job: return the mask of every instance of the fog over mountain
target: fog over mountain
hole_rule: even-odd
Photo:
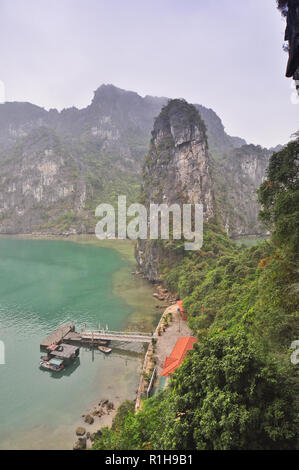
[[[123,89],[136,91],[141,95],[166,96],[172,98],[183,97],[189,102],[202,104],[213,109],[221,116],[230,135],[242,135],[248,142],[270,147],[287,143],[291,134],[298,129],[298,105],[292,102],[294,91],[291,80],[284,77],[288,57],[282,48],[284,41],[285,20],[276,8],[275,0],[247,0],[241,3],[234,0],[189,0],[183,3],[179,0],[125,1],[117,0],[53,0],[49,2],[37,0],[1,0],[0,5],[0,52],[1,60],[0,81],[5,83],[6,101],[27,101],[38,104],[48,109],[54,107],[60,110],[74,106],[84,108],[90,103],[93,91],[102,83],[112,83]]]

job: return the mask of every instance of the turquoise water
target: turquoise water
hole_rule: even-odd
[[[108,357],[97,351],[93,353],[88,349],[80,349],[80,366],[68,370],[66,375],[57,376],[39,369],[39,343],[62,322],[74,321],[77,329],[86,323],[88,328],[96,328],[98,324],[109,325],[109,329],[122,329],[127,327],[133,308],[116,294],[113,283],[114,275],[126,268],[127,261],[115,250],[63,241],[43,240],[0,239],[0,339],[5,345],[5,365],[0,365],[0,448],[33,448],[40,449],[73,447],[75,427],[81,423],[81,415],[104,396],[117,403],[126,398],[133,399],[138,385],[141,356],[114,352]],[[138,288],[146,290],[138,280]]]

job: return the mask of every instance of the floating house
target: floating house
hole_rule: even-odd
[[[50,370],[56,372],[60,371],[67,367],[75,361],[79,355],[79,347],[74,346],[67,344],[63,343],[59,345],[52,345],[47,348],[47,356],[42,356],[40,362],[40,367],[44,369]]]
[[[63,360],[67,362],[70,361],[70,362],[76,359],[79,355],[79,351],[80,351],[79,347],[74,346],[67,344],[63,343],[57,347],[54,351],[51,351],[51,355]]]

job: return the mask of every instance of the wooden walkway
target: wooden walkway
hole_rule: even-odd
[[[153,337],[153,336],[146,333],[136,332],[118,332],[106,330],[90,330],[88,331],[83,331],[81,334],[81,338],[84,340],[101,340],[112,341],[133,342],[150,343]]]
[[[44,339],[40,345],[40,349],[45,349],[49,346],[53,344],[57,344],[61,343],[68,334],[74,331],[74,325],[72,324],[62,324],[55,330],[45,339]]]
[[[81,330],[80,332],[76,332],[73,322],[70,324],[62,324],[45,339],[44,339],[40,345],[40,349],[46,349],[51,345],[63,342],[73,344],[71,343],[82,344],[101,344],[100,341],[114,341],[127,342],[150,343],[153,337],[151,334],[139,332],[99,330]]]

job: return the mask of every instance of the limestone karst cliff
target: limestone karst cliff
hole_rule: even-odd
[[[96,206],[102,202],[115,204],[118,195],[126,195],[128,202],[135,202],[138,198],[140,185],[142,181],[142,165],[147,151],[154,119],[169,100],[150,96],[142,97],[136,93],[122,90],[112,85],[103,85],[95,91],[91,104],[83,109],[70,108],[59,112],[53,108],[49,111],[29,103],[0,103],[0,233],[80,233],[93,232],[96,224],[94,213]],[[215,188],[216,198],[223,209],[220,213],[230,235],[254,233],[264,230],[255,222],[258,211],[255,192],[263,179],[268,152],[258,147],[247,149],[245,140],[227,135],[220,119],[214,111],[199,105],[195,105],[206,125],[209,150],[212,158],[212,167],[214,176],[220,175]],[[187,165],[180,168],[182,175],[191,171]],[[195,180],[201,169],[193,168]],[[253,164],[255,168],[254,175],[250,169]],[[179,176],[174,176],[179,186]],[[239,164],[245,158],[247,164]],[[207,180],[203,175],[202,184]],[[247,205],[246,200],[254,203]]]
[[[143,196],[146,203],[151,202],[171,204],[176,203],[202,203],[204,208],[204,217],[207,221],[214,213],[214,200],[210,170],[210,166],[205,125],[194,106],[182,100],[171,100],[162,110],[160,114],[155,120],[149,152],[146,157],[143,169]]]
[[[243,145],[242,147],[232,150],[226,157],[219,161],[213,163],[213,173],[215,193],[219,214],[223,225],[228,233],[232,237],[237,237],[247,235],[262,235],[266,233],[266,229],[258,219],[258,215],[260,208],[257,198],[256,190],[261,185],[265,178],[266,170],[273,151],[268,150],[254,145]]]
[[[150,145],[143,169],[142,202],[146,205],[149,213],[150,203],[164,204],[203,203],[204,221],[219,221],[231,236],[262,234],[265,230],[258,220],[259,206],[257,200],[256,189],[263,181],[270,157],[273,152],[240,141],[241,147],[235,148],[235,140],[224,134],[219,117],[210,113],[207,118],[213,117],[214,125],[207,135],[206,126],[199,113],[200,107],[189,104],[183,100],[172,100],[164,107],[154,123]],[[160,240],[139,240],[136,249],[136,257],[139,272],[152,281],[158,281],[161,274],[160,270],[166,259],[173,257],[174,260],[182,255],[179,248],[169,249],[170,245]],[[209,134],[211,145],[207,145]]]
[[[146,157],[143,172],[142,201],[149,210],[150,203],[163,204],[179,204],[182,208],[182,204],[203,204],[204,221],[209,221],[216,213],[212,179],[210,174],[211,168],[205,125],[195,107],[182,100],[172,100],[162,110],[160,114],[155,120],[149,152]],[[160,278],[159,269],[159,264],[165,254],[163,246],[159,241],[145,240],[139,240],[136,249],[136,257],[139,271],[152,281],[156,281]]]
[[[119,89],[111,85],[104,85],[97,90],[90,105],[83,109],[70,108],[62,111],[52,110],[48,111],[28,103],[10,103],[0,104],[0,233],[29,233],[33,232],[52,233],[79,233],[94,232],[96,221],[94,214],[96,206],[102,202],[115,204],[118,195],[125,194],[130,202],[137,200],[141,178],[141,165],[148,146],[149,136],[154,116],[158,114],[165,99],[161,98],[141,97],[136,93]]]

